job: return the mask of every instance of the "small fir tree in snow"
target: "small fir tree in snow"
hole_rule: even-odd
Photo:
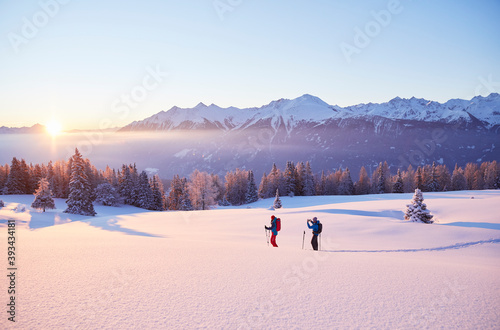
[[[276,193],[276,195],[273,206],[274,209],[278,209],[282,207],[282,205],[279,195],[279,191],[277,188]]]
[[[0,201],[0,208],[3,207],[4,207],[4,203],[1,199]]]
[[[85,164],[81,155],[77,149],[75,149],[75,153],[72,157],[71,173],[69,187],[69,196],[66,202],[68,206],[64,213],[77,214],[89,216],[95,216],[96,213],[92,203],[92,194],[91,187],[85,172]]]
[[[120,199],[119,195],[117,191],[110,183],[106,182],[101,184],[100,184],[96,187],[95,192],[96,199],[95,201],[100,204],[106,206],[118,206],[120,203]]]
[[[39,183],[39,187],[34,194],[35,195],[35,199],[31,205],[31,207],[37,209],[42,209],[44,213],[46,209],[55,209],[55,205],[54,201],[52,197],[52,192],[49,187],[49,183],[46,178],[42,178]]]
[[[424,199],[421,190],[417,188],[410,204],[407,205],[407,209],[405,213],[405,220],[414,221],[414,222],[433,223],[433,215],[431,215],[429,209],[428,211],[426,204],[422,202]]]

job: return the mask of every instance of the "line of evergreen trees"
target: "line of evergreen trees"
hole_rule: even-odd
[[[14,157],[10,165],[0,166],[0,194],[34,194],[44,178],[54,197],[68,199],[68,212],[92,215],[96,213],[84,200],[112,206],[126,204],[150,210],[184,210],[207,209],[214,205],[242,205],[256,201],[260,198],[273,198],[278,190],[280,196],[347,195],[360,195],[374,193],[407,193],[414,192],[416,188],[425,191],[500,189],[500,168],[496,161],[478,164],[468,163],[463,169],[457,165],[451,173],[445,165],[427,165],[414,169],[411,165],[404,171],[398,170],[396,174],[392,175],[386,162],[380,163],[370,176],[364,166],[360,169],[358,180],[354,181],[348,168],[314,174],[309,162],[295,164],[289,160],[282,172],[274,163],[269,174],[264,173],[258,186],[251,170],[237,169],[226,173],[224,180],[217,175],[196,170],[187,178],[175,175],[171,182],[167,194],[158,175],[149,176],[145,171],[139,173],[135,164],[123,165],[119,170],[111,169],[108,165],[104,171],[97,169],[76,150],[75,155],[67,161],[50,162],[46,164],[27,164],[24,159],[19,160]]]

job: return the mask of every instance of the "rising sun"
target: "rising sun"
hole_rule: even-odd
[[[46,129],[48,133],[52,136],[54,136],[59,135],[62,131],[62,127],[60,123],[54,120],[52,120],[46,124]]]

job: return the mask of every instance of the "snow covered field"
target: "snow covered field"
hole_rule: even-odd
[[[34,196],[0,196],[6,206],[0,209],[2,276],[0,293],[2,308],[0,328],[37,329],[77,328],[82,329],[173,328],[319,328],[323,329],[342,328],[432,328],[499,329],[500,322],[500,191],[467,191],[463,192],[424,193],[424,198],[437,223],[431,225],[403,222],[403,211],[413,194],[394,194],[359,196],[329,196],[282,198],[284,209],[273,211],[267,210],[273,200],[265,200],[243,207],[223,207],[209,211],[175,212],[152,212],[126,206],[117,208],[96,206],[96,218],[63,214],[64,200],[56,200],[57,209],[39,213],[29,208]],[[9,298],[7,292],[7,219],[16,219],[16,323],[9,322],[6,307]],[[311,235],[306,226],[306,218],[318,217],[324,225],[320,252],[312,251],[309,243]],[[272,214],[282,218],[282,229],[277,238],[278,248],[267,247],[264,228]],[[306,233],[304,251],[302,245],[304,229]]]

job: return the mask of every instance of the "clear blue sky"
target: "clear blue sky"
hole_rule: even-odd
[[[105,120],[107,126],[121,126],[174,106],[191,107],[199,103],[244,107],[260,106],[278,98],[294,98],[306,93],[318,96],[328,103],[344,106],[369,102],[384,102],[396,97],[420,97],[442,102],[452,98],[469,99],[478,94],[486,95],[493,91],[500,92],[500,1],[426,0],[343,1],[331,0],[148,0],[142,1],[0,0],[0,126],[28,126],[55,118],[66,128],[96,128]],[[357,46],[357,52],[345,56],[341,45]],[[369,29],[369,44],[356,31]],[[122,95],[135,95],[126,106],[122,101]],[[388,13],[395,12],[376,19],[373,13]],[[152,71],[160,71],[155,80]],[[217,10],[214,4],[225,5]]]

